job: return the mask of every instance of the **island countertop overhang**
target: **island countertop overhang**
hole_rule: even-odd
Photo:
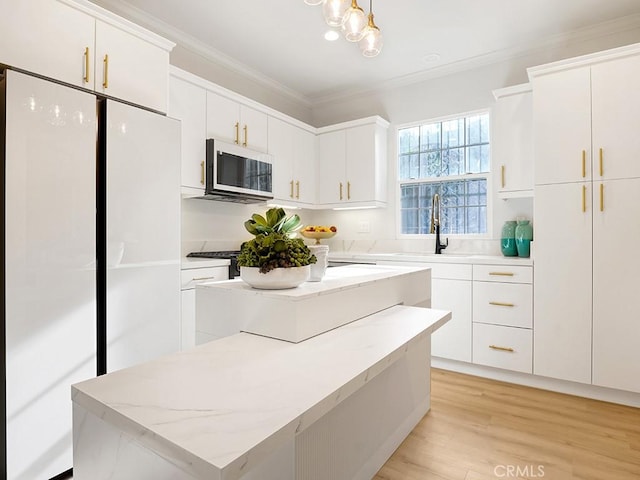
[[[179,467],[199,478],[239,478],[243,470],[254,465],[285,441],[304,429],[404,355],[412,346],[450,319],[450,312],[410,307],[397,306],[298,344],[294,344],[244,333],[237,334],[199,347],[78,384],[73,387],[73,401],[94,415],[116,425],[125,433],[158,452],[164,452],[173,462],[179,457]]]

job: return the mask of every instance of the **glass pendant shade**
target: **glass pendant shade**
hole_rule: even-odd
[[[324,0],[304,0],[304,2],[305,4],[314,6],[323,3]]]
[[[328,25],[332,27],[341,27],[345,20],[345,14],[351,3],[351,0],[326,0],[323,5],[323,14]]]
[[[342,26],[342,31],[346,39],[351,42],[357,42],[361,40],[364,35],[364,31],[367,25],[367,17],[362,9],[358,5],[356,0],[352,0],[350,8],[346,12],[344,18],[344,22]]]
[[[364,35],[359,42],[359,46],[363,55],[366,57],[374,57],[378,55],[382,48],[382,35],[379,29],[375,24],[373,20],[373,14],[370,12],[368,19],[368,24],[364,31]]]

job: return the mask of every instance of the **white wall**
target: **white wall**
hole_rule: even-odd
[[[249,219],[254,212],[259,212],[267,207],[214,201],[199,199],[187,198],[182,200],[182,216],[181,225],[182,255],[195,251],[238,250],[241,243],[253,237],[244,229],[244,222]]]

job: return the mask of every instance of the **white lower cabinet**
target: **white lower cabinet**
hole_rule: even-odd
[[[183,268],[181,275],[181,338],[180,342],[181,346],[181,350],[186,350],[204,342],[200,341],[196,341],[196,295],[195,288],[197,284],[226,280],[228,279],[228,266],[219,266],[215,267],[197,267]]]
[[[632,209],[640,204],[640,178],[594,182],[594,203],[598,206],[593,215],[593,334],[592,383],[596,385],[640,393],[640,301],[639,288],[640,256],[634,249],[640,242],[640,224]]]
[[[452,311],[452,319],[432,334],[432,355],[438,357],[465,362],[472,362],[472,265],[464,264],[428,263],[379,261],[376,264],[387,265],[397,265],[427,267],[431,268],[431,308]]]
[[[528,373],[533,373],[533,303],[532,266],[509,266],[473,265],[473,363],[498,368]]]
[[[483,365],[527,373],[532,373],[532,330],[528,329],[487,324],[473,322],[473,363]]]

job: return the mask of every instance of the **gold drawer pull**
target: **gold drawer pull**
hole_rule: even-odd
[[[211,277],[202,277],[192,278],[192,281],[199,281],[213,279],[217,278],[214,276],[209,276]]]
[[[599,189],[600,197],[600,211],[603,212],[604,210],[604,184],[600,184],[600,191]]]
[[[201,163],[201,177],[200,181],[203,186],[205,183],[205,163],[203,160]]]
[[[489,275],[492,276],[514,276],[514,273],[510,272],[490,272]]]
[[[248,144],[248,126],[246,125],[245,124],[243,128],[244,134],[244,139],[243,146],[245,146],[245,148]]]
[[[490,301],[489,303],[490,305],[508,307],[515,307],[515,305],[511,303],[496,302]]]
[[[239,122],[236,122],[235,125],[235,138],[234,143],[238,145],[239,143]]]
[[[504,188],[505,186],[505,167],[503,164],[501,167],[501,187]]]
[[[586,212],[586,191],[587,187],[583,185],[582,188],[582,212]]]
[[[89,71],[90,65],[90,60],[89,58],[90,54],[89,47],[86,47],[85,50],[84,54],[85,66],[85,72],[84,77],[83,79],[85,83],[89,83],[90,77]]]
[[[582,150],[582,177],[585,178],[586,176],[586,151],[584,150]]]
[[[489,345],[489,348],[495,350],[510,352],[514,352],[514,349],[510,347],[504,347],[493,345]]]
[[[300,197],[300,182],[298,181],[296,181],[296,199],[299,199]]]
[[[107,90],[109,83],[109,57],[106,53],[103,60],[103,88]]]
[[[292,179],[290,182],[290,198],[294,198],[294,182]]]
[[[339,196],[340,200],[343,200],[343,184],[341,181],[339,184],[340,195]]]
[[[601,147],[599,150],[599,173],[602,178],[603,175],[603,150]]]

